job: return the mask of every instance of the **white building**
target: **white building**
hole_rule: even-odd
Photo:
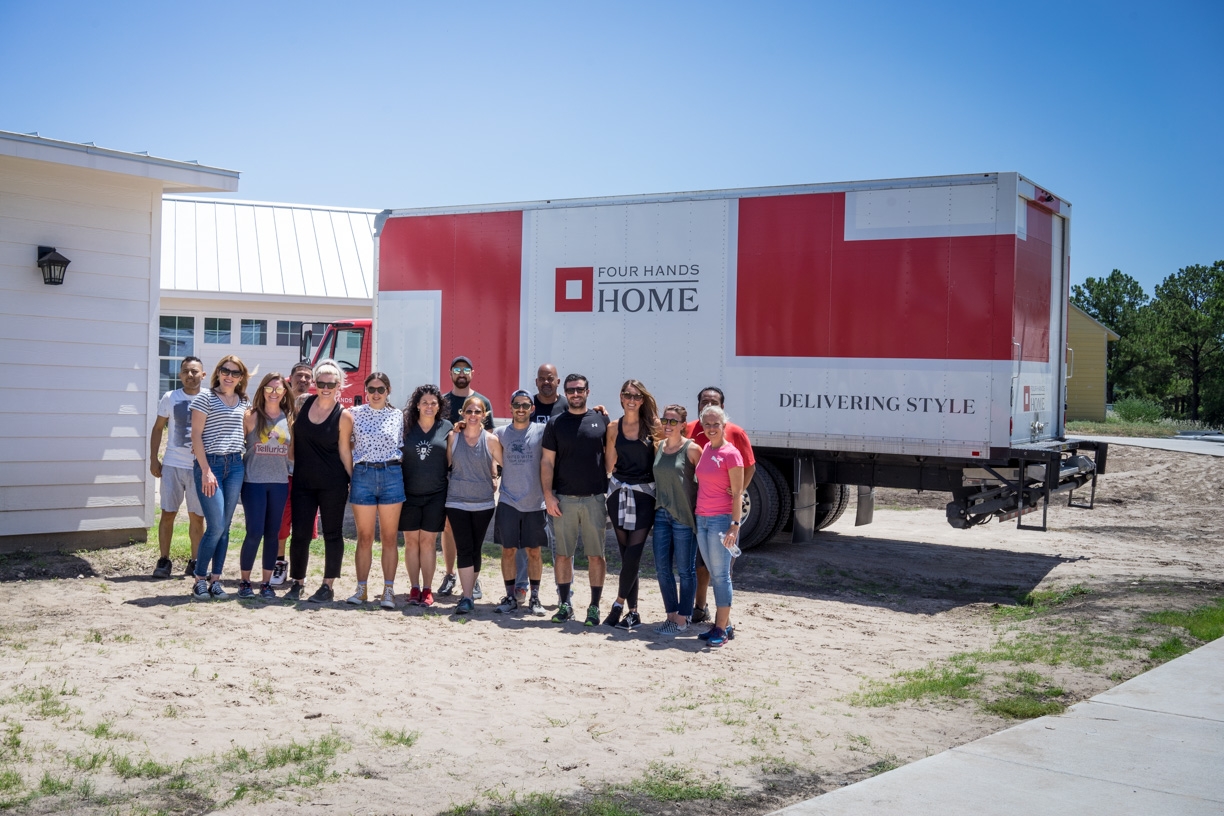
[[[185,355],[200,356],[209,372],[221,356],[238,355],[258,377],[273,370],[286,374],[299,359],[298,343],[302,324],[372,317],[373,301],[373,224],[378,211],[170,195],[164,198],[162,226],[161,299],[159,326],[158,361],[161,391],[176,387],[179,363]]]
[[[67,549],[116,545],[145,539],[154,514],[154,482],[149,473],[148,438],[157,403],[158,332],[163,196],[166,192],[233,192],[238,187],[238,172],[0,130],[0,383],[0,552],[30,549]],[[61,285],[46,285],[37,263],[41,246],[52,247],[71,261]]]

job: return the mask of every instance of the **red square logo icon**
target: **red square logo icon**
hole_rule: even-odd
[[[593,312],[593,267],[569,267],[567,268],[556,268],[555,312]]]

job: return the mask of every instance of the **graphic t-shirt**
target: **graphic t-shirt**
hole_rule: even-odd
[[[191,469],[195,461],[191,445],[191,414],[190,405],[197,395],[187,395],[181,388],[164,393],[158,405],[157,416],[168,418],[166,450],[163,461],[163,467]],[[200,393],[209,393],[209,389],[201,387]]]
[[[546,426],[542,444],[543,448],[556,452],[552,489],[555,494],[582,496],[607,493],[607,475],[605,463],[605,436],[609,421],[607,416],[588,409],[583,415],[568,411],[551,419]]]
[[[696,516],[714,516],[732,513],[733,498],[729,493],[731,468],[744,466],[743,456],[730,442],[725,442],[720,448],[713,448],[707,443],[696,467],[696,476],[698,483],[698,491],[696,509]]]
[[[247,436],[247,448],[244,458],[244,481],[255,484],[284,484],[288,482],[289,473],[288,460],[290,433],[288,418],[282,414],[267,428],[261,429],[258,417],[255,428]]]
[[[452,423],[445,419],[436,419],[428,433],[418,425],[406,429],[403,446],[402,469],[406,493],[415,496],[429,496],[446,490],[448,483],[448,467],[446,447],[446,437],[453,427]]]
[[[558,397],[552,404],[542,403],[538,394],[533,399],[534,405],[531,417],[531,422],[542,424],[546,424],[552,416],[560,415],[559,414],[567,411],[567,402],[564,398]]]
[[[496,428],[494,432],[502,444],[503,468],[499,500],[522,512],[532,512],[544,509],[544,497],[540,479],[540,464],[545,426],[539,423],[532,423],[522,430],[515,429],[512,424]]]

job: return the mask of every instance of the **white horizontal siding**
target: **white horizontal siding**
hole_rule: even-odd
[[[151,523],[145,519],[142,508],[124,506],[46,510],[0,512],[0,536],[33,535],[48,533],[82,532],[147,528]]]
[[[36,461],[16,463],[12,462],[0,463],[0,488],[18,486],[62,485],[65,472],[92,466],[93,463],[76,461],[58,462]],[[108,484],[131,484],[143,486],[150,476],[144,462],[136,461],[112,461],[108,462],[107,472],[96,474],[91,483],[95,485]],[[85,483],[81,483],[83,487],[88,487]]]
[[[145,417],[141,414],[60,414],[39,412],[26,414],[12,413],[5,416],[4,427],[0,429],[0,438],[9,440],[5,444],[12,444],[13,439],[47,436],[49,431],[53,431],[58,438],[73,439],[85,438],[118,440],[145,439]],[[34,406],[26,405],[27,411]]]
[[[0,523],[4,518],[3,514],[18,511],[64,510],[122,507],[125,513],[143,509],[144,486],[140,483],[112,483],[108,484],[93,484],[84,489],[81,485],[17,486],[7,488],[0,492]]]

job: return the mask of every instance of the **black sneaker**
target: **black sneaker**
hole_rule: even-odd
[[[620,623],[623,610],[623,606],[615,603],[608,614],[603,621],[603,625],[611,627],[615,627]]]
[[[191,559],[187,561],[186,566],[184,572],[184,576],[190,576],[194,575],[197,563],[197,559]]]
[[[504,596],[494,610],[495,612],[504,614],[512,612],[518,609],[519,607],[518,601],[513,597],[509,596]]]
[[[716,627],[711,627],[711,629],[704,633],[698,635],[698,639],[704,641],[709,641],[716,631],[724,633],[723,634],[725,642],[734,639],[734,628],[732,625],[728,625],[725,630],[720,630]]]
[[[641,624],[640,616],[637,611],[630,611],[616,624],[616,628],[631,630],[636,626]]]
[[[708,606],[701,606],[694,608],[690,621],[692,623],[698,623],[707,622],[711,620]]]
[[[196,579],[193,588],[192,597],[196,600],[210,600],[211,596],[209,592],[209,585],[206,579]]]
[[[250,581],[241,581],[238,596],[240,598],[252,598],[255,594],[253,587]]]
[[[457,582],[457,577],[453,572],[445,575],[437,594],[440,596],[452,596]]]
[[[308,600],[308,602],[315,603],[328,603],[334,601],[334,593],[333,588],[326,584],[322,584],[319,588]]]
[[[262,583],[259,592],[259,597],[264,600],[275,600],[277,597],[271,583]]]
[[[460,600],[455,610],[455,615],[462,615],[474,613],[474,604],[473,599],[464,597]]]
[[[593,605],[588,606],[586,618],[584,624],[585,626],[590,627],[596,626],[600,624],[599,609],[597,605],[591,604]]]
[[[571,604],[564,602],[558,604],[557,610],[551,620],[554,623],[563,623],[573,619],[573,610]]]
[[[172,561],[168,558],[159,558],[151,577],[158,579],[170,579],[172,572]]]
[[[296,602],[300,601],[304,585],[300,582],[295,581],[283,597],[286,600]]]

